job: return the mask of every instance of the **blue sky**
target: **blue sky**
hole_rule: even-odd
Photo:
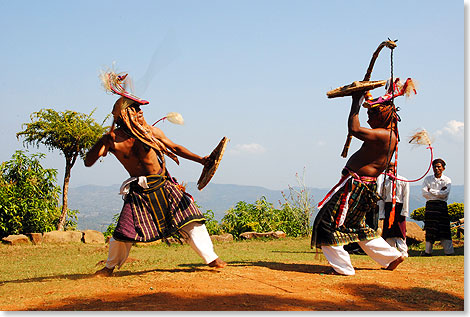
[[[201,155],[208,154],[224,135],[231,139],[220,168],[213,179],[214,183],[264,186],[271,189],[280,189],[296,184],[295,174],[305,169],[306,186],[327,188],[335,184],[346,161],[340,155],[346,136],[350,98],[327,99],[326,91],[363,78],[373,52],[384,39],[399,39],[394,54],[394,76],[405,79],[412,76],[418,83],[418,94],[410,99],[396,98],[402,120],[399,127],[402,140],[399,146],[399,173],[411,180],[422,176],[429,164],[429,152],[423,147],[413,147],[406,142],[416,130],[424,128],[434,137],[435,156],[447,161],[446,173],[456,185],[464,183],[464,2],[460,1],[263,1],[34,1],[10,1],[0,0],[0,14],[2,74],[0,84],[4,113],[0,118],[2,161],[8,160],[16,149],[23,149],[23,144],[14,137],[33,112],[45,108],[89,113],[97,107],[94,117],[100,123],[110,111],[117,97],[105,93],[98,79],[99,71],[116,63],[116,70],[128,72],[134,80],[136,94],[151,103],[142,109],[150,124],[172,111],[182,113],[186,124],[179,127],[166,122],[158,124],[169,138]],[[71,186],[118,184],[128,176],[114,157],[109,156],[87,169],[80,160],[72,170]],[[171,174],[184,182],[197,181],[203,167],[193,162],[182,161],[180,167],[168,162]],[[390,75],[390,51],[384,48],[375,65],[371,80],[387,79]],[[59,153],[40,148],[47,156],[42,165],[58,169],[61,184],[65,162]],[[349,154],[360,148],[360,141],[353,140]],[[374,97],[384,94],[384,88],[372,91]],[[361,122],[366,126],[366,111],[361,111]]]

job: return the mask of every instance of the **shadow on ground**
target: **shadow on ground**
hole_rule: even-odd
[[[327,274],[331,273],[331,266],[327,264],[323,265],[309,264],[302,264],[288,263],[276,262],[258,261],[252,262],[246,261],[248,262],[231,262],[229,266],[252,266],[265,267],[273,270],[297,272],[304,273],[323,274]],[[375,268],[355,268],[356,271],[378,270]]]
[[[184,273],[205,272],[218,273],[219,271],[213,269],[209,269],[199,268],[192,265],[191,267],[172,269],[155,269],[139,271],[120,271],[114,272],[113,277],[136,276],[142,275],[155,272],[158,273],[166,272],[167,273]],[[0,281],[0,286],[1,286],[7,283],[20,283],[41,282],[45,282],[58,279],[75,280],[87,279],[92,278],[100,278],[95,276],[94,277],[94,272],[89,274],[68,274],[47,276],[41,277],[31,278],[12,280],[4,280]]]
[[[314,310],[337,311],[341,310],[354,311],[362,310],[377,311],[394,311],[403,310],[407,311],[450,310],[464,311],[464,300],[450,294],[425,288],[413,288],[407,289],[387,287],[375,284],[353,284],[345,284],[343,291],[355,296],[356,299],[338,302],[333,301],[326,295],[322,298],[313,298],[309,300],[301,299],[292,295],[287,296],[256,294],[251,293],[243,294],[207,296],[192,292],[181,295],[168,292],[158,292],[136,296],[127,295],[121,298],[112,300],[112,296],[106,296],[107,300],[75,298],[67,298],[66,303],[57,303],[52,307],[43,306],[30,309],[31,310],[52,310],[57,311],[61,310],[68,311],[76,310],[81,311],[85,310],[96,311],[173,311],[275,311]]]

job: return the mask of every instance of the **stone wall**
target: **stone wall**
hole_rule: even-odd
[[[2,243],[10,245],[32,244],[35,245],[45,243],[61,243],[80,242],[87,243],[104,244],[105,242],[104,236],[101,232],[94,230],[86,230],[82,231],[54,231],[43,233],[33,233],[14,235],[10,235],[2,239]]]

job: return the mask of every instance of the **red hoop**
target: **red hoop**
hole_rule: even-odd
[[[429,146],[428,149],[430,149],[431,159],[431,161],[427,171],[426,172],[423,176],[417,179],[413,180],[406,180],[397,178],[395,175],[387,173],[382,173],[394,179],[395,180],[406,182],[416,182],[422,179],[427,175],[430,170],[432,166],[433,158],[433,150],[432,146]]]

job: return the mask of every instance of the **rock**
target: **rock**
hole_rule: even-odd
[[[86,243],[93,243],[104,244],[105,242],[104,236],[101,232],[94,230],[84,230],[83,233],[83,242]]]
[[[82,240],[83,233],[80,231],[50,231],[52,232],[48,232],[44,233],[43,238],[43,243],[62,243],[77,242],[81,242]]]
[[[212,241],[227,242],[233,241],[233,235],[229,233],[225,233],[221,235],[211,235],[210,237]]]
[[[406,241],[408,245],[417,244],[418,244],[425,241],[425,231],[416,223],[411,221],[407,221],[406,224],[406,235],[407,241]],[[376,230],[381,233],[383,229],[383,220],[379,220],[379,230]]]
[[[25,235],[21,234],[17,235],[10,235],[2,239],[2,242],[6,244],[13,245],[29,244],[30,242],[29,238]]]
[[[27,234],[26,234],[34,245],[41,244],[43,241],[43,234],[41,233],[29,233]]]
[[[246,239],[250,239],[254,238],[254,236],[258,233],[254,232],[245,232],[240,234],[240,238]]]
[[[407,234],[406,232],[407,240],[407,244],[418,244],[425,241],[425,232],[417,223],[413,222],[407,222],[406,224],[406,228]]]
[[[284,238],[286,237],[286,233],[285,233],[281,231],[276,231],[273,233],[273,237],[278,239],[280,238]]]
[[[285,237],[287,235],[283,232],[281,231],[271,232],[273,231],[264,233],[250,232],[245,232],[241,234],[240,233],[240,238],[246,239],[265,238],[273,238],[277,239]]]

